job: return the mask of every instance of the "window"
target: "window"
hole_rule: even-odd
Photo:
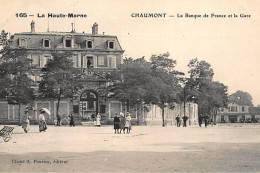
[[[116,57],[115,56],[111,56],[110,58],[109,56],[109,67],[112,68],[116,68]]]
[[[46,39],[44,39],[43,42],[43,47],[48,48],[50,47],[50,40]]]
[[[89,56],[87,56],[87,68],[92,67],[93,67],[93,57]]]
[[[27,40],[23,38],[22,38],[20,39],[19,40],[19,46],[25,48],[27,47]]]
[[[98,66],[103,67],[105,66],[106,68],[107,64],[107,59],[103,56],[98,56],[98,60],[97,58],[98,62],[97,61],[98,65]]]
[[[245,108],[246,107],[242,106],[242,112],[245,112]]]
[[[76,67],[74,68],[78,67],[78,59],[77,55],[72,56],[71,58],[73,62],[73,67]]]
[[[237,106],[230,106],[229,108],[229,112],[237,112]]]
[[[108,48],[110,49],[114,49],[114,42],[113,41],[109,41],[108,44]]]
[[[91,41],[87,41],[87,48],[93,48],[93,42]]]
[[[65,46],[67,47],[71,47],[71,40],[70,39],[66,39]]]
[[[40,68],[42,68],[46,65],[48,60],[51,59],[51,56],[42,56],[40,60]]]
[[[32,55],[32,65],[38,67],[39,67],[40,61],[39,56],[37,55]]]

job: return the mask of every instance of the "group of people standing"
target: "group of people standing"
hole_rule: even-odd
[[[199,126],[200,128],[204,120],[205,125],[206,129],[209,123],[210,123],[213,128],[213,126],[214,122],[212,116],[210,119],[209,116],[206,114],[204,117],[201,113],[198,118],[199,124]]]
[[[199,126],[200,128],[204,120],[205,126],[206,128],[210,122],[211,126],[213,126],[214,122],[213,124],[213,118],[208,118],[210,117],[206,114],[205,116],[202,116],[201,113],[198,117]],[[180,127],[181,121],[181,119],[179,115],[177,115],[176,119],[175,117],[177,127]],[[184,115],[182,118],[183,120],[183,127],[186,127],[187,125],[187,120],[189,119],[188,117]]]
[[[187,127],[187,121],[189,118],[185,115],[182,117],[183,121],[183,127]],[[181,119],[179,115],[177,115],[176,119],[175,117],[177,127],[180,127],[181,121]]]
[[[70,127],[73,127],[71,126],[75,127],[74,118],[72,113],[70,113],[68,117]],[[60,113],[58,113],[56,121],[58,122],[54,123],[58,126],[61,126],[61,119],[62,119],[60,115]],[[64,117],[65,117],[64,113],[63,116]]]
[[[39,121],[39,132],[45,131],[44,132],[47,130],[47,126],[44,114],[45,112],[44,110],[40,110]],[[25,118],[23,122],[22,127],[23,128],[25,133],[27,133],[30,129],[30,115],[29,117],[28,112],[25,112]]]
[[[114,127],[115,133],[121,133],[123,129],[124,134],[126,130],[127,134],[128,132],[129,134],[132,129],[131,124],[131,117],[129,112],[126,113],[126,118],[122,112],[121,111],[119,116],[117,112],[115,115],[114,120]]]
[[[95,126],[100,127],[101,125],[101,116],[99,112],[97,115],[97,116],[94,117],[94,124]]]

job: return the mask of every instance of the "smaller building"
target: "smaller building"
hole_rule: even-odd
[[[248,123],[255,122],[259,122],[260,114],[260,107],[253,107],[249,105],[243,105],[236,103],[233,102],[229,103],[227,108],[220,108],[217,115],[216,120],[217,123],[244,123],[244,122]]]

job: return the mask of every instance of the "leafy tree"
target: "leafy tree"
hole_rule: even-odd
[[[176,61],[169,58],[169,53],[165,53],[157,56],[153,55],[150,60],[151,60],[152,78],[151,78],[149,86],[148,91],[145,98],[145,102],[150,103],[156,104],[157,105],[161,108],[162,114],[162,125],[165,126],[164,113],[164,111],[165,107],[174,108],[170,105],[174,102],[180,102],[179,97],[178,97],[182,90],[181,86],[179,82],[181,77],[182,77],[183,73],[174,70],[176,63]]]
[[[0,97],[3,99],[7,99],[9,104],[14,104],[19,106],[18,114],[19,120],[19,125],[21,122],[21,117],[20,113],[21,105],[29,104],[34,98],[33,91],[31,88],[31,80],[28,76],[31,72],[31,68],[30,64],[31,60],[27,58],[27,54],[25,49],[14,49],[9,46],[8,41],[7,34],[4,30],[1,33],[1,43],[3,47],[0,52],[0,58],[1,56],[0,63]]]
[[[52,54],[53,58],[48,60],[47,64],[46,64],[45,68],[42,69],[43,74],[43,78],[40,83],[39,86],[39,93],[40,91],[42,97],[51,98],[56,98],[58,99],[57,108],[57,116],[59,112],[59,106],[61,97],[72,97],[75,84],[74,82],[75,80],[74,74],[76,73],[75,69],[74,69],[72,60],[70,58],[72,54],[67,52],[65,53],[54,53]]]
[[[199,113],[204,114],[206,113],[209,114],[213,112],[214,118],[215,120],[216,109],[222,107],[226,107],[227,105],[228,100],[227,93],[227,87],[223,84],[218,82],[214,82],[213,79],[214,74],[210,64],[205,61],[200,61],[196,58],[197,59],[192,59],[188,65],[190,69],[189,74],[190,76],[185,84],[186,98],[189,101],[194,101],[198,104],[199,108]]]
[[[240,105],[244,105],[253,106],[252,100],[252,96],[248,93],[243,91],[238,90],[238,91],[234,93],[229,96],[229,102],[233,102],[238,104]]]
[[[130,105],[134,105],[139,102],[142,101],[145,95],[147,86],[151,77],[151,73],[150,64],[143,58],[141,58],[134,60],[131,58],[125,58],[124,60],[124,64],[122,64],[120,69],[118,71],[112,72],[110,76],[108,77],[109,81],[111,84],[109,88],[110,92],[113,92],[113,96],[118,99],[122,101],[124,101],[128,100]]]
[[[135,104],[142,102],[156,104],[161,108],[162,114],[163,126],[165,126],[164,115],[164,108],[169,105],[173,102],[178,100],[178,93],[180,92],[181,88],[178,81],[178,75],[182,73],[173,70],[177,62],[167,57],[170,55],[168,53],[160,55],[151,57],[151,62],[147,62],[144,57],[134,60],[131,58],[125,58],[124,62],[119,71],[111,75],[110,81],[113,81],[113,85],[110,86],[110,91],[114,93],[114,97],[124,100],[128,99],[130,103]]]

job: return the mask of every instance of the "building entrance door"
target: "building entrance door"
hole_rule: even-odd
[[[79,102],[81,109],[82,117],[82,121],[94,121],[95,116],[97,115],[98,109],[98,99],[97,94],[91,91],[86,91],[81,95],[80,100],[80,104]]]

